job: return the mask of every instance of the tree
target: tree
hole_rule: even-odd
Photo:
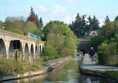
[[[91,29],[89,30],[93,31],[91,30],[95,30],[99,29],[99,23],[98,18],[97,20],[95,16],[94,16],[91,23]]]
[[[4,23],[5,29],[6,30],[10,31],[21,34],[24,34],[23,30],[24,24],[25,23],[24,20],[17,19],[19,18],[17,17],[7,17]]]
[[[32,23],[36,24],[37,18],[37,16],[34,12],[33,8],[31,6],[31,10],[30,15],[27,19],[29,21],[34,22]]]
[[[86,20],[85,19],[86,15],[80,16],[79,13],[78,13],[74,22],[71,22],[73,23],[69,25],[71,29],[72,30],[73,30],[75,34],[79,37],[84,36],[84,35],[86,31]]]
[[[35,24],[29,21],[27,22],[26,22],[23,28],[24,32],[30,33],[29,32],[40,36],[41,34],[40,30],[39,30]]]
[[[0,29],[3,29],[4,25],[4,24],[0,19]]]
[[[58,21],[51,21],[45,26],[43,32],[44,30],[44,36],[46,40],[46,44],[50,45],[57,51],[58,55],[62,56],[66,56],[74,53],[76,46],[76,38],[74,34],[68,26],[62,22]]]
[[[43,26],[43,22],[41,16],[39,20],[37,13],[36,15],[32,7],[31,8],[30,16],[26,19],[29,21],[34,22],[32,23],[36,24],[37,28],[41,29]]]
[[[105,24],[108,22],[110,22],[110,20],[108,16],[106,16],[105,20]]]
[[[114,21],[118,21],[118,16],[116,16],[114,20]]]
[[[73,24],[69,24],[69,26],[71,29],[72,31],[73,29],[74,33],[78,36],[76,37],[82,37],[87,36],[87,34],[90,34],[88,33],[94,30],[98,30],[99,28],[99,22],[97,18],[94,16],[92,19],[89,15],[88,20],[87,22],[86,17],[86,15],[84,15],[80,16],[79,13],[78,13],[76,17],[74,22],[71,23]]]
[[[88,30],[86,31],[90,32],[92,28],[92,22],[93,20],[90,16],[86,19],[88,19],[87,25],[88,27],[87,28]]]
[[[37,27],[38,29],[39,30],[35,32],[38,33],[40,33],[40,36],[41,36],[41,29],[43,26],[43,22],[41,17],[39,20],[37,13],[36,15],[32,7],[31,8],[30,16],[27,18],[27,21],[33,22]],[[39,34],[38,34],[38,35],[39,35]]]
[[[40,26],[41,30],[43,27],[43,22],[41,16],[40,18],[39,22]]]
[[[116,30],[114,26],[114,22],[109,22],[107,23],[102,27],[101,31],[101,35],[102,35],[107,39],[111,39],[113,36],[114,38],[114,36],[116,32]]]

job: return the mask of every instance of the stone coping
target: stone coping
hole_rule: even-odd
[[[118,71],[118,67],[111,66],[107,66],[99,65],[95,62],[94,61],[92,62],[88,54],[85,54],[82,59],[81,62],[80,67],[79,65],[80,71],[80,73],[83,74],[91,76],[97,76],[105,78],[111,83],[118,83],[118,81],[114,78],[111,76],[107,74],[104,73],[107,71],[114,71],[112,70],[117,71]]]
[[[96,61],[91,61],[91,59],[88,54],[85,54],[81,63],[80,67],[83,69],[91,70],[96,71],[102,72],[111,71],[118,71],[118,67],[114,66],[110,66],[100,65],[95,62]]]

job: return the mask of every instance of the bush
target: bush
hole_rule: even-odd
[[[98,51],[98,45],[99,47],[104,40],[104,39],[101,35],[97,35],[99,36],[92,37],[90,43],[91,46],[95,48],[93,49],[96,51]]]
[[[98,56],[99,62],[100,64],[111,65],[117,65],[118,63],[118,58],[117,45],[115,42],[109,43],[106,42],[102,43],[99,47]]]
[[[43,55],[44,61],[51,60],[51,59],[55,59],[56,57],[57,55],[58,57],[58,54],[56,50],[55,48],[54,50],[54,47],[48,44],[48,45],[45,46],[44,50],[44,54]]]
[[[100,52],[98,52],[98,64],[102,64],[105,65],[106,63],[105,57],[106,59],[105,55],[106,56],[104,53]]]

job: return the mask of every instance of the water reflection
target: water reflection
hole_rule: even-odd
[[[19,80],[16,80],[5,82],[2,83],[107,83],[105,80],[105,79],[99,77],[95,77],[80,75],[79,70],[79,60],[81,60],[81,57],[78,56],[74,58],[70,61],[65,63],[65,65],[63,65],[57,68],[51,72],[46,75],[32,77],[32,78],[23,79]]]

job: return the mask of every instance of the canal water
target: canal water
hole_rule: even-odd
[[[30,78],[18,80],[8,81],[2,83],[109,83],[104,79],[99,77],[95,77],[82,75],[79,73],[79,68],[80,58],[81,57],[77,56],[75,57],[71,60],[70,61],[65,63],[65,64],[55,69],[51,72],[45,75],[32,77]]]

